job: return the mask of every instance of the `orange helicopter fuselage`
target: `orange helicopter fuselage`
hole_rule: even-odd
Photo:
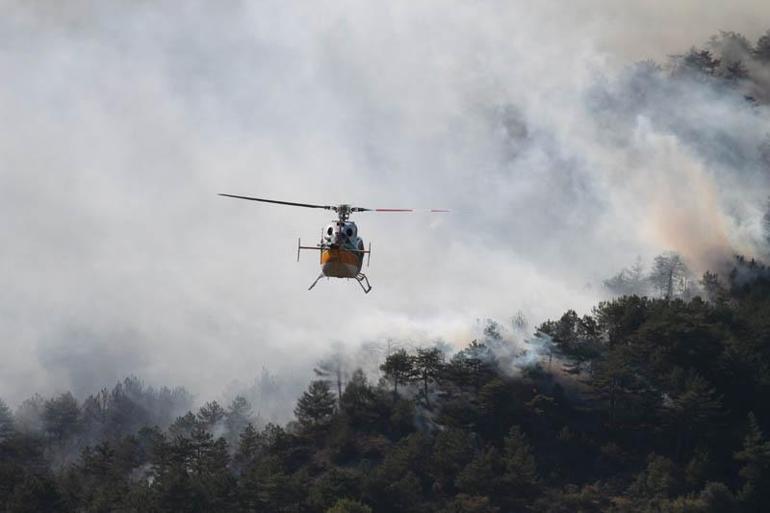
[[[322,250],[320,254],[321,269],[324,276],[342,278],[355,278],[361,271],[363,260],[363,254],[347,250],[343,248],[328,248]]]

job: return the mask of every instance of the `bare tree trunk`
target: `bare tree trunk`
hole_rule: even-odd
[[[342,408],[341,407],[342,384],[342,371],[340,367],[338,365],[337,372],[337,381],[338,399],[337,397],[338,403],[338,407]]]

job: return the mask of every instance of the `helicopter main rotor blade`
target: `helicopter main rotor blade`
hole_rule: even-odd
[[[314,208],[330,210],[334,210],[335,207],[327,205],[320,205],[292,202],[283,201],[252,197],[247,196],[235,195],[223,193],[219,193],[220,196],[262,202],[285,205],[292,206],[296,206],[310,208]]]
[[[373,208],[375,209],[360,207],[352,207],[351,210],[353,212],[365,212],[369,211],[378,212],[423,212],[440,213],[451,212],[446,209],[413,209],[391,208]]]

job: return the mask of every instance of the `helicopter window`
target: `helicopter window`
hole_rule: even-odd
[[[333,233],[333,229],[330,225],[327,230],[327,234],[331,236]]]
[[[347,228],[345,232],[348,237],[352,237],[353,233],[353,230],[351,228]]]

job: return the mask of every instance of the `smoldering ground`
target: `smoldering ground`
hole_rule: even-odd
[[[476,318],[506,318],[519,309],[533,322],[572,308],[585,311],[601,296],[600,281],[640,255],[646,259],[664,250],[678,251],[699,271],[737,252],[755,255],[765,251],[761,229],[768,175],[760,150],[770,131],[766,106],[694,81],[672,86],[654,72],[640,74],[632,61],[648,57],[661,61],[723,29],[739,30],[754,41],[769,8],[758,1],[729,7],[689,2],[673,12],[664,6],[593,1],[532,5],[516,2],[358,4],[350,2],[68,2],[41,1],[0,3],[0,168],[0,231],[5,242],[0,258],[0,335],[3,341],[0,395],[13,403],[37,391],[93,390],[133,373],[153,383],[184,384],[205,397],[219,394],[233,378],[247,383],[265,367],[275,374],[308,371],[334,339],[352,345],[389,337],[467,343]],[[312,243],[328,218],[313,211],[250,204],[215,196],[219,191],[311,202],[452,208],[450,215],[361,215],[356,219],[365,241],[373,240],[371,295],[364,297],[352,282],[323,281],[309,294],[305,290],[318,271],[313,258],[294,263],[296,236]]]

